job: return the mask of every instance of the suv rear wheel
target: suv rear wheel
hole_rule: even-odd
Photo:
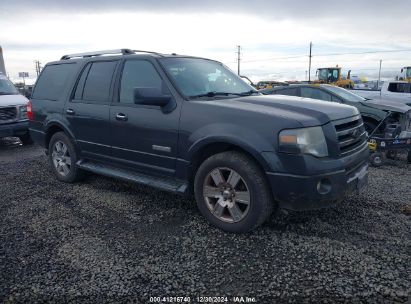
[[[52,137],[49,144],[48,157],[49,155],[49,162],[58,180],[69,183],[77,181],[83,177],[83,173],[81,169],[77,168],[76,163],[78,159],[77,156],[76,151],[72,142],[68,136],[63,132],[56,132]]]
[[[198,207],[201,213],[215,226],[226,231],[239,233],[251,230],[260,225],[269,217],[272,212],[274,205],[271,193],[266,181],[263,173],[253,160],[241,153],[232,151],[217,154],[204,161],[199,168],[196,174],[194,184],[194,191]]]

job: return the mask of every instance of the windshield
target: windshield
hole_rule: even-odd
[[[0,75],[0,95],[11,95],[18,94],[18,91],[9,79],[4,76]]]
[[[343,88],[334,86],[323,86],[325,89],[335,94],[341,98],[346,101],[357,102],[362,102],[366,101],[366,99],[362,97]]]
[[[174,81],[179,90],[187,97],[198,97],[205,95],[204,97],[213,97],[219,95],[224,95],[230,97],[229,95],[243,94],[254,91],[256,90],[246,83],[238,76],[222,64],[214,61],[196,58],[162,58],[160,60],[167,72]]]
[[[333,82],[337,81],[339,78],[339,69],[319,69],[319,80]]]
[[[411,67],[407,67],[406,70],[406,77],[408,77],[406,78],[411,77]]]

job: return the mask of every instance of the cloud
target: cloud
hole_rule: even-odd
[[[242,71],[248,75],[263,78],[268,77],[304,79],[308,64],[308,43],[313,40],[313,72],[321,66],[338,64],[357,73],[375,74],[379,59],[383,59],[384,73],[388,74],[411,62],[410,53],[328,56],[318,56],[325,53],[339,53],[410,48],[409,31],[411,1],[356,1],[348,0],[339,2],[319,1],[275,1],[259,0],[249,1],[219,0],[199,1],[157,0],[143,1],[121,0],[114,1],[100,0],[73,0],[69,1],[35,0],[0,0],[0,42],[4,49],[7,69],[14,75],[23,70],[34,71],[34,60],[39,59],[42,63],[60,58],[63,54],[87,51],[128,47],[169,53],[173,52],[208,57],[222,61],[235,70],[236,66],[235,47],[240,44],[242,48]],[[280,59],[294,56],[298,58]]]
[[[290,18],[317,18],[323,16],[350,18],[354,16],[369,16],[373,18],[379,15],[404,16],[404,12],[408,12],[411,5],[405,1],[394,0],[389,2],[385,0],[375,0],[371,3],[367,1],[350,0],[335,2],[313,0],[309,1],[292,0],[284,1],[256,0],[252,1],[246,0],[217,0],[199,1],[165,0],[119,0],[115,1],[103,0],[91,0],[87,1],[79,0],[62,1],[50,0],[3,0],[0,6],[3,11],[15,9],[24,10],[36,10],[81,11],[95,12],[118,11],[128,11],[132,10],[136,11],[165,12],[188,12],[193,13],[201,11],[223,13],[247,13],[259,15],[267,15],[277,19]]]

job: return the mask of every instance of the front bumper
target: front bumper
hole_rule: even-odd
[[[16,137],[24,135],[28,133],[30,131],[28,130],[29,122],[27,121],[21,121],[19,122],[12,123],[6,124],[0,124],[0,138],[5,137]]]
[[[311,165],[306,165],[305,169],[316,171],[323,171],[320,173],[307,172],[307,174],[297,174],[266,172],[273,195],[281,208],[298,211],[318,209],[328,207],[335,205],[344,199],[349,194],[362,191],[368,182],[368,157],[369,153],[368,148],[357,153],[354,158],[351,155],[348,159],[328,160],[321,169],[321,161],[317,161],[316,166]],[[334,169],[329,168],[334,166]]]

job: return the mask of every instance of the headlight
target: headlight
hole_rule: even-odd
[[[20,119],[28,119],[27,112],[27,106],[20,106],[19,109],[20,115]]]
[[[328,150],[324,134],[322,128],[318,126],[319,127],[311,127],[307,128],[295,129],[284,130],[280,132],[279,137],[279,151],[281,152],[297,154],[309,154],[313,155],[317,157],[324,157],[328,156]]]

